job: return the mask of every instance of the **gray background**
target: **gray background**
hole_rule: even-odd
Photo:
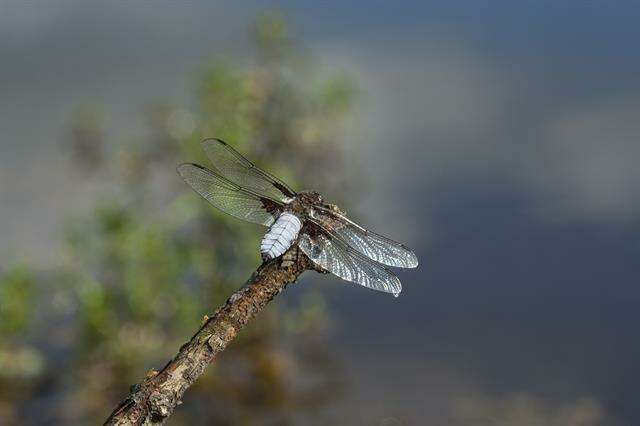
[[[522,409],[536,412],[543,424],[564,424],[564,412],[599,416],[602,423],[639,424],[638,384],[640,347],[637,337],[640,230],[640,56],[638,50],[640,7],[636,2],[495,2],[480,2],[281,2],[97,3],[80,1],[0,2],[0,257],[56,264],[56,246],[64,217],[89,205],[92,196],[107,184],[98,180],[78,180],[68,168],[68,147],[64,143],[72,110],[85,103],[99,104],[107,114],[109,132],[120,138],[144,132],[143,110],[160,93],[188,109],[194,73],[211,57],[231,58],[242,63],[252,56],[246,30],[260,11],[276,6],[285,9],[302,38],[326,69],[351,71],[362,90],[350,146],[370,185],[352,210],[360,221],[415,247],[421,261],[419,270],[399,273],[405,289],[398,300],[349,286],[327,277],[308,284],[334,286],[331,303],[339,317],[334,335],[352,383],[342,403],[354,423],[392,425],[426,419],[437,425],[465,421],[451,416],[452,407],[480,407],[490,425],[493,414]]]

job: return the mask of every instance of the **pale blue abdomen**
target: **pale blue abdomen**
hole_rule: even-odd
[[[300,219],[295,215],[288,213],[282,213],[278,218],[271,226],[262,240],[260,248],[261,254],[264,260],[272,259],[280,256],[286,252],[296,239],[302,226]]]

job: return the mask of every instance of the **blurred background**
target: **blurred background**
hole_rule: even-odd
[[[444,2],[419,2],[125,2],[0,2],[0,425],[94,424],[103,420],[149,369],[161,367],[200,325],[260,264],[258,245],[264,229],[220,214],[192,192],[177,176],[174,166],[187,160],[206,164],[198,141],[219,136],[297,189],[314,188],[342,206],[357,222],[414,247],[421,262],[417,270],[397,271],[405,288],[398,299],[309,272],[286,290],[228,349],[189,393],[168,424],[273,425],[279,424],[420,425],[640,425],[640,345],[636,329],[640,316],[640,190],[640,56],[638,52],[640,9],[635,1],[605,2]]]

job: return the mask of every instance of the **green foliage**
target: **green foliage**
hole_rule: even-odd
[[[28,268],[22,265],[16,265],[0,276],[0,319],[0,334],[5,338],[17,338],[29,326],[32,315],[32,308],[31,303],[34,298],[35,285],[34,284],[35,278],[31,273]]]
[[[74,337],[58,343],[69,357],[63,368],[65,379],[54,382],[59,392],[67,392],[75,407],[61,421],[79,423],[105,417],[109,410],[146,369],[160,367],[197,328],[203,316],[224,302],[259,264],[258,243],[263,229],[238,221],[218,211],[194,194],[176,175],[174,166],[187,160],[207,164],[198,142],[212,135],[226,140],[247,156],[297,187],[319,181],[339,196],[340,182],[325,176],[339,176],[342,165],[339,138],[355,92],[347,75],[318,76],[299,54],[286,22],[279,13],[262,15],[254,29],[259,60],[248,69],[223,61],[215,61],[203,68],[196,83],[196,109],[192,111],[166,104],[154,105],[149,112],[149,138],[106,147],[97,114],[84,114],[74,121],[74,144],[78,168],[90,158],[92,167],[84,170],[111,181],[118,187],[110,195],[101,197],[88,218],[74,212],[65,234],[65,266],[53,283],[36,283],[26,268],[11,269],[2,278],[0,289],[1,312],[3,336],[16,336],[29,327],[44,329],[55,317]],[[294,309],[275,302],[225,353],[219,367],[215,365],[191,393],[172,424],[193,423],[197,411],[198,423],[253,424],[266,413],[277,423],[285,421],[292,412],[322,402],[335,391],[336,370],[323,347],[322,332],[328,320],[322,296],[314,292],[300,298]],[[44,307],[40,324],[33,325],[29,314],[35,287],[68,302]],[[298,387],[292,376],[303,377],[308,371],[325,379],[311,388]]]

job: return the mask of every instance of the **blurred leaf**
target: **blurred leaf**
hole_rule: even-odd
[[[35,278],[26,266],[20,265],[14,265],[0,276],[0,336],[4,339],[13,338],[17,337],[30,325],[34,309],[33,302],[35,296],[34,292],[36,288],[35,282]]]

